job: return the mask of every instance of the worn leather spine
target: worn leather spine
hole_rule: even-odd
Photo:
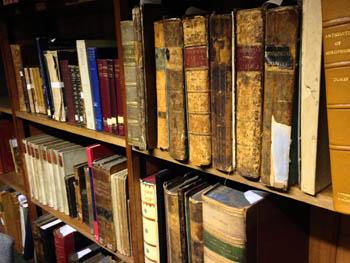
[[[157,105],[157,125],[158,131],[157,144],[157,148],[164,150],[167,150],[169,146],[169,140],[167,108],[166,89],[166,76],[165,69],[166,57],[165,48],[164,35],[163,20],[154,22],[155,51],[156,69],[156,83]]]
[[[185,78],[187,109],[188,135],[189,160],[191,164],[198,165],[198,166],[211,164],[211,124],[209,72],[208,35],[208,16],[196,16],[183,19],[184,45],[184,56]]]
[[[265,55],[264,101],[263,116],[263,130],[261,160],[261,181],[268,186],[286,190],[288,186],[288,180],[290,156],[290,150],[292,123],[292,117],[293,99],[296,75],[296,63],[299,13],[297,7],[292,6],[269,9],[266,12]]]
[[[181,19],[174,18],[170,19],[164,20],[164,36],[166,52],[166,82],[168,106],[168,116],[169,138],[169,154],[175,159],[182,161],[188,159],[187,140],[186,109],[185,96],[184,76],[183,59],[183,31]]]
[[[232,161],[232,55],[231,51],[232,43],[232,22],[231,15],[227,14],[223,15],[218,15],[214,14],[210,16],[209,24],[210,38],[210,77],[211,99],[212,148],[212,159],[213,167],[224,172],[232,172],[233,168]]]
[[[260,175],[261,155],[262,117],[263,76],[264,22],[264,17],[262,9],[256,8],[257,9],[238,10],[236,14],[236,108],[236,145],[237,153],[236,160],[238,173],[246,177],[254,179],[258,179]]]

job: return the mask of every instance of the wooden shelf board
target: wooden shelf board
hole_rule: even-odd
[[[125,148],[125,138],[121,137],[104,132],[101,132],[74,125],[64,122],[59,122],[48,118],[44,115],[39,114],[35,114],[24,112],[16,111],[16,117],[40,124],[46,126],[57,129],[72,133],[93,139],[112,144]]]
[[[10,105],[9,98],[3,97],[1,97],[0,100],[0,112],[6,113],[8,114],[12,114],[12,111]]]
[[[116,256],[120,259],[126,262],[130,263],[134,262],[133,261],[132,257],[125,256],[117,252],[115,252],[100,244],[95,240],[94,235],[90,232],[90,228],[84,223],[63,213],[52,208],[46,205],[41,204],[40,202],[34,199],[31,199],[31,202],[38,206],[49,213],[53,215],[67,224],[74,228],[83,235],[91,240],[108,251],[112,254]]]
[[[308,195],[300,190],[298,186],[293,186],[286,192],[282,192],[274,190],[265,186],[259,182],[249,180],[235,173],[231,174],[227,174],[219,171],[213,168],[203,168],[189,164],[180,162],[172,158],[167,151],[163,151],[158,149],[154,149],[153,151],[141,151],[134,149],[135,151],[161,159],[167,161],[174,163],[210,174],[236,182],[256,188],[262,190],[293,199],[319,207],[334,211],[332,196],[332,189],[330,186],[319,193],[315,196]]]
[[[26,193],[22,177],[21,176],[21,175],[15,172],[8,172],[10,173],[0,174],[0,181],[5,184],[8,185],[17,191],[25,195],[26,195]]]

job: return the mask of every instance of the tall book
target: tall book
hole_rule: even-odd
[[[220,15],[216,14],[211,15],[209,20],[210,50],[210,76],[211,98],[211,111],[212,155],[212,159],[213,167],[224,172],[230,172],[233,170],[232,137],[232,68],[232,16],[229,14]]]
[[[203,202],[203,227],[204,249],[204,262],[282,262],[308,262],[308,218],[307,207],[303,207],[288,200],[278,200],[268,196],[262,191],[251,190],[243,192],[219,184],[202,194]]]
[[[187,131],[186,114],[185,91],[184,78],[183,55],[183,28],[181,19],[177,18],[163,20],[165,48],[167,53],[165,66],[166,78],[167,99],[168,109],[169,145],[169,154],[175,159],[182,161],[188,159],[188,148]]]
[[[142,208],[143,234],[145,261],[158,262],[167,262],[166,235],[165,220],[165,211],[163,183],[171,179],[173,175],[167,170],[163,170],[140,180]]]
[[[86,128],[96,130],[95,118],[95,114],[93,106],[94,99],[92,95],[92,90],[90,74],[88,58],[88,47],[111,47],[115,46],[115,42],[110,40],[77,40],[76,43],[77,47],[78,59],[81,81],[82,91],[84,95],[83,97],[85,110],[86,114]]]
[[[56,262],[59,263],[68,263],[69,257],[74,251],[75,249],[75,238],[74,238],[76,230],[70,226],[69,225],[65,225],[59,228],[58,228],[53,232],[54,236],[54,240],[56,257]]]
[[[141,133],[140,110],[141,109],[137,88],[136,71],[135,42],[135,38],[133,30],[133,21],[121,21],[121,32],[123,51],[124,80],[125,80],[126,105],[127,115],[127,119],[128,135],[127,133],[128,143],[131,145],[139,147],[142,143]]]
[[[164,38],[164,29],[163,20],[154,22],[155,51],[156,71],[156,84],[157,106],[157,148],[164,150],[167,150],[169,146],[168,129],[167,103],[166,88],[166,75],[165,70],[166,56],[166,52]]]
[[[118,58],[114,60],[114,72],[116,95],[116,103],[117,121],[116,134],[120,136],[125,136],[124,114],[124,109],[122,95],[122,85],[121,81],[120,68],[121,59],[119,56]]]
[[[261,154],[262,116],[263,90],[263,69],[264,47],[264,22],[262,9],[249,9],[247,10],[238,10],[236,14],[236,123],[237,171],[242,175],[254,179],[259,178],[261,162],[260,158]]]
[[[299,180],[296,178],[290,178],[294,176],[290,171],[289,167],[290,159],[290,145],[291,145],[293,101],[296,82],[296,69],[299,14],[297,7],[291,6],[268,9],[266,12],[265,25],[266,30],[265,35],[265,54],[264,95],[263,126],[261,158],[261,181],[266,185],[276,188],[286,190],[290,182]],[[294,173],[296,177],[299,175]]]
[[[109,85],[110,93],[110,98],[111,116],[110,121],[109,125],[110,125],[109,131],[112,133],[116,133],[117,119],[117,97],[115,83],[115,76],[114,69],[115,59],[107,59],[107,73]]]
[[[209,165],[211,162],[212,149],[211,134],[211,107],[209,79],[209,64],[208,29],[208,16],[196,16],[183,18],[184,48],[184,57],[185,79],[186,90],[187,112],[189,160],[191,164],[198,165]]]
[[[350,14],[349,10],[350,6],[348,1],[342,0],[334,1],[322,0],[323,45],[324,62],[326,86],[328,125],[331,172],[333,189],[333,201],[335,210],[344,213],[350,214],[350,185],[348,173],[350,166],[350,141],[348,135],[350,131],[349,119],[350,117],[350,91],[349,93],[350,81],[349,77],[350,71],[350,36],[349,31],[350,25],[349,20]]]
[[[87,166],[87,163],[80,163],[82,164],[78,164],[73,167],[74,173],[73,172],[75,181],[74,182],[75,186],[74,191],[75,189],[75,196],[76,204],[77,216],[78,220],[83,221],[83,196],[82,191],[87,189],[86,188],[84,177],[84,167]]]

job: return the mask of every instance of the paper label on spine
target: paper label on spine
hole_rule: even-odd
[[[62,82],[51,82],[51,87],[54,88],[63,88],[64,87],[64,83]]]

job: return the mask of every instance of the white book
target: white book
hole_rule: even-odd
[[[88,60],[87,47],[116,47],[115,41],[109,40],[77,40],[76,42],[78,58],[79,70],[80,70],[81,84],[82,90],[85,109],[86,119],[86,124],[87,128],[95,130],[96,129],[95,120],[95,116],[93,106],[93,101],[89,67]]]
[[[320,190],[330,184],[330,178],[325,169],[317,171],[318,161],[318,155],[323,153],[318,151],[318,144],[321,139],[319,136],[319,125],[319,121],[320,98],[320,89],[322,84],[321,77],[322,37],[322,23],[321,0],[304,0],[302,8],[302,33],[301,56],[301,83],[300,87],[301,91],[300,106],[300,167],[300,183],[302,191],[309,194],[314,195]]]

